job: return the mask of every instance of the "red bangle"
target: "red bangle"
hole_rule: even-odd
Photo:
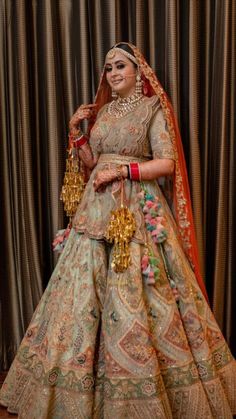
[[[81,147],[82,146],[88,142],[88,140],[86,136],[85,137],[83,133],[81,136],[77,138],[73,141],[73,145],[77,148]]]
[[[130,163],[129,166],[130,179],[133,180],[140,181],[140,168],[138,163]]]

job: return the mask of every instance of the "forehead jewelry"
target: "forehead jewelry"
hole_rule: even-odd
[[[114,58],[116,53],[118,52],[122,54],[128,58],[137,65],[138,65],[138,63],[136,59],[133,55],[126,51],[118,47],[115,47],[108,51],[106,58],[110,59]]]

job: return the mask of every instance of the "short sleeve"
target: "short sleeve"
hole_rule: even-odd
[[[152,119],[151,124],[149,128],[149,137],[153,158],[158,158],[162,159],[166,158],[175,160],[175,154],[168,130],[166,121],[165,121],[162,109],[159,107],[157,111]]]
[[[105,104],[99,111],[97,115],[96,120],[90,132],[90,138],[89,143],[94,157],[97,158],[101,153],[101,145],[103,134],[100,124],[100,119],[105,112],[107,107],[107,104]]]

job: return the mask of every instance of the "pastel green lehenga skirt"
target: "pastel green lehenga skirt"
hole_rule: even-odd
[[[231,418],[236,409],[235,397],[236,387],[236,370],[234,361],[210,310],[196,282],[194,275],[173,231],[168,231],[168,238],[163,246],[170,273],[175,280],[179,295],[178,305],[169,282],[160,249],[149,239],[154,253],[159,259],[160,276],[154,285],[146,285],[140,270],[143,245],[134,242],[130,243],[132,263],[125,273],[116,273],[111,269],[112,247],[103,240],[95,240],[72,229],[67,242],[45,292],[38,306],[0,393],[1,404],[8,407],[9,411],[18,413],[19,418],[36,419],[104,418],[131,419],[179,418],[184,419]]]

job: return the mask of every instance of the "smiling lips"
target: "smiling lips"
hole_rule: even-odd
[[[112,80],[112,84],[118,84],[124,80],[123,78],[119,79]]]

